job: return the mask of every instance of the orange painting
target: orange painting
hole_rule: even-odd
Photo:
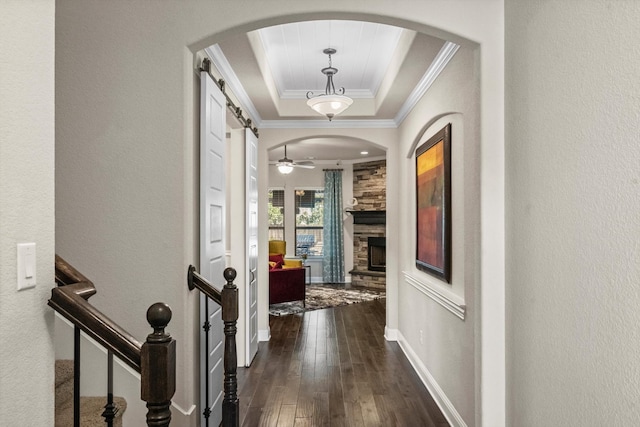
[[[444,137],[448,135],[445,128],[416,151],[417,224],[417,267],[449,281],[448,234],[448,206],[447,188],[449,176],[447,160],[448,140]]]

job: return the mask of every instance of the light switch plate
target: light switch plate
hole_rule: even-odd
[[[20,290],[36,287],[36,243],[21,243],[17,245],[17,289]]]

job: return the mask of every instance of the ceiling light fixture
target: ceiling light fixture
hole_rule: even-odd
[[[277,164],[276,165],[278,170],[281,174],[286,175],[292,172],[293,170],[293,161],[287,158],[286,145],[284,147],[284,158],[279,160]]]
[[[341,87],[336,94],[333,77],[339,70],[332,66],[331,55],[336,53],[336,49],[328,48],[322,51],[329,56],[329,67],[324,68],[320,71],[328,77],[324,94],[314,96],[312,91],[307,92],[306,97],[308,98],[307,105],[315,111],[327,117],[331,121],[337,115],[343,112],[353,103],[352,99],[344,95],[344,87]]]
[[[291,173],[293,170],[293,166],[292,166],[289,164],[279,164],[277,167],[280,173],[285,175]]]
[[[292,172],[295,167],[309,169],[315,168],[314,162],[308,161],[299,161],[297,162],[292,160],[287,157],[287,149],[285,144],[284,149],[284,158],[278,160],[276,164],[278,171],[282,174],[286,175]]]

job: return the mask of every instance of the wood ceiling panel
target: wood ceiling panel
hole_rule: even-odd
[[[367,22],[347,21],[312,21],[281,25],[258,30],[279,93],[284,97],[301,98],[308,90],[323,91],[326,84],[326,78],[320,70],[328,66],[328,57],[321,52],[328,47],[336,48],[337,52],[332,58],[333,64],[339,71],[334,80],[337,87],[342,87],[354,97],[360,97],[366,93],[369,98],[374,96],[386,71],[403,29],[386,25]]]

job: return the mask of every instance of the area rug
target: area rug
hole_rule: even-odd
[[[307,285],[306,292],[306,307],[303,307],[302,301],[297,301],[269,305],[269,314],[275,316],[280,316],[301,313],[308,311],[347,305],[361,302],[370,301],[385,297],[385,292],[373,289],[353,288],[345,289],[343,285],[316,284],[314,285]]]

